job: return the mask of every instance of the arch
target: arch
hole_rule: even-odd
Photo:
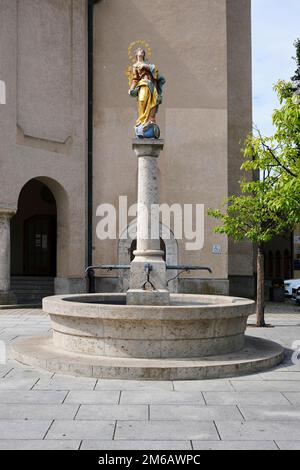
[[[12,275],[35,275],[48,275],[55,277],[64,269],[63,264],[68,258],[66,251],[67,247],[66,241],[69,237],[69,222],[68,224],[69,212],[68,197],[65,190],[59,182],[50,177],[42,176],[37,176],[27,181],[19,190],[17,212],[11,223],[12,257]],[[51,270],[42,267],[38,268],[38,258],[35,267],[32,260],[29,265],[25,258],[29,256],[27,247],[23,243],[31,244],[31,250],[34,250],[32,237],[35,230],[37,231],[36,246],[36,258],[38,255],[39,248],[46,247],[48,242],[55,245],[55,249],[51,249],[48,255],[52,260]],[[46,231],[42,240],[43,231],[47,230]],[[51,237],[55,241],[50,241]],[[52,223],[50,220],[52,216]]]
[[[126,265],[130,264],[130,259],[132,244],[137,236],[137,224],[136,219],[128,225],[121,235],[118,245],[118,256],[119,264]],[[167,264],[172,265],[178,265],[178,243],[174,236],[173,232],[164,224],[160,223],[160,237],[165,246]],[[122,291],[127,291],[129,287],[129,272],[124,270],[120,271],[120,286]],[[169,282],[169,286],[170,292],[178,292],[178,279]],[[173,278],[176,274],[176,270],[171,272],[167,272],[168,279]]]

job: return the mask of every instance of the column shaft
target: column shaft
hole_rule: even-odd
[[[138,158],[138,206],[137,229],[137,251],[160,250],[159,231],[159,222],[150,209],[155,205],[159,204],[158,189],[158,178],[157,157],[147,156]],[[158,223],[158,234],[155,226]],[[157,238],[151,238],[154,234]]]

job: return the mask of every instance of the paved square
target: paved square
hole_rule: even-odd
[[[60,375],[19,364],[8,357],[5,365],[0,363],[0,449],[82,449],[114,450],[125,449],[151,450],[254,449],[300,450],[300,361],[295,364],[291,361],[293,341],[300,340],[300,307],[291,303],[267,305],[267,320],[274,328],[261,329],[253,328],[254,318],[250,318],[247,334],[277,341],[286,347],[286,358],[283,364],[273,370],[247,376],[205,381],[147,381],[101,380]],[[39,310],[0,310],[0,339],[8,344],[21,336],[46,334],[50,332],[50,323],[47,316]]]

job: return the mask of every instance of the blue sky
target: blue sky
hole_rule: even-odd
[[[272,121],[271,117],[273,109],[277,107],[278,103],[272,88],[274,83],[280,78],[288,80],[294,73],[296,65],[292,58],[295,54],[293,43],[295,39],[300,38],[300,0],[252,0],[252,31],[253,53],[253,121],[260,128],[264,134],[268,134],[272,133]]]

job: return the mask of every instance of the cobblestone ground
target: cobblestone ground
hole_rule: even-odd
[[[71,377],[50,373],[18,364],[8,357],[6,364],[0,364],[0,449],[171,449],[191,450],[214,449],[300,449],[300,363],[293,364],[291,360],[293,343],[300,340],[300,307],[291,303],[267,305],[267,322],[273,326],[266,329],[253,328],[255,318],[250,318],[247,334],[274,340],[286,346],[286,359],[279,367],[267,372],[238,378],[203,381],[154,382],[111,380],[98,380],[89,378]],[[50,321],[40,310],[17,310],[0,310],[0,339],[8,345],[18,337],[50,333]]]

